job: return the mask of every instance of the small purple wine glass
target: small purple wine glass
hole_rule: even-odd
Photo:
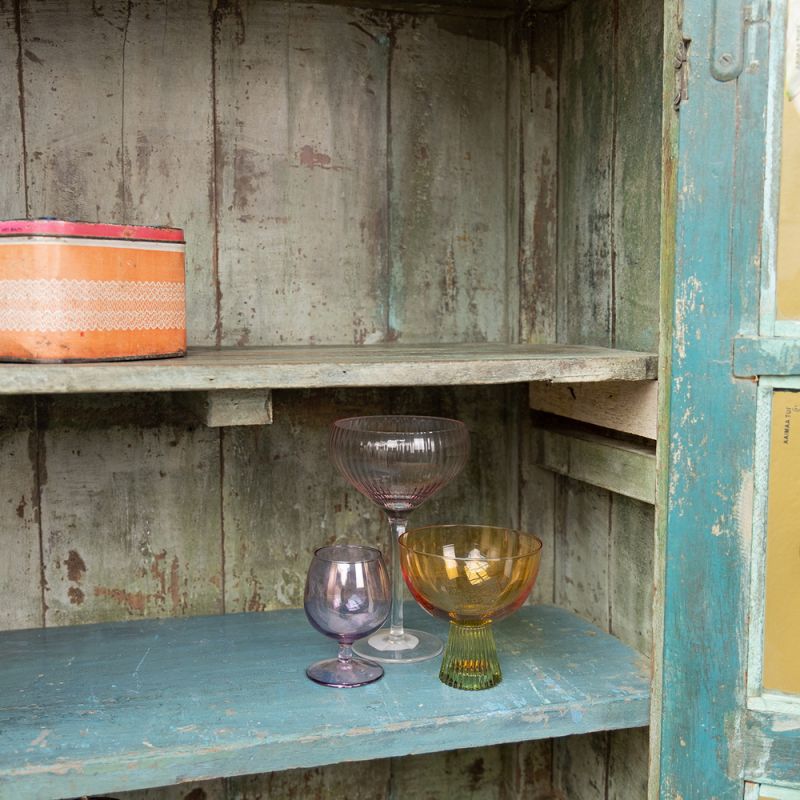
[[[354,640],[369,635],[380,628],[387,618],[391,607],[391,589],[385,564],[381,552],[374,548],[359,545],[339,544],[316,549],[307,576],[304,595],[304,608],[308,619],[316,630],[339,641],[338,657],[317,662],[306,668],[306,674],[312,680],[323,685],[341,688],[360,686],[377,680],[383,676],[384,670],[379,664],[353,655],[352,644]]]

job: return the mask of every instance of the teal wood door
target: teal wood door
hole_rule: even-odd
[[[794,798],[791,787],[800,787],[800,704],[797,698],[763,690],[764,582],[770,488],[770,439],[775,391],[800,389],[800,324],[775,324],[775,270],[779,152],[787,8],[786,1],[688,0],[674,10],[672,37],[676,46],[674,98],[678,109],[665,128],[675,155],[673,178],[667,181],[665,269],[675,278],[664,293],[665,343],[661,366],[667,386],[662,409],[667,425],[660,457],[664,476],[660,490],[662,560],[658,595],[663,603],[663,634],[652,731],[654,754],[651,796],[665,798]],[[800,520],[797,516],[796,556],[800,586]],[[785,637],[798,637],[797,629],[785,631]]]

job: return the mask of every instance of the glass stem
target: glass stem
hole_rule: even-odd
[[[352,643],[339,643],[338,660],[342,665],[349,665],[352,658]]]
[[[406,516],[398,514],[389,515],[391,534],[391,568],[392,590],[392,600],[390,624],[390,634],[392,638],[402,637],[404,632],[403,621],[403,590],[404,584],[400,562],[400,558],[398,538],[405,532],[408,520]]]

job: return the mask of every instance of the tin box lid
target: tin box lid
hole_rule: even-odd
[[[164,242],[184,242],[183,229],[163,227],[81,222],[43,218],[34,220],[16,220],[0,221],[0,236],[29,236],[33,235],[46,236],[138,240]]]

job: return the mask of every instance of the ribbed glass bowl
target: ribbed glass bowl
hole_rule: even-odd
[[[469,431],[462,422],[446,418],[411,415],[382,415],[341,419],[333,422],[329,442],[330,459],[346,480],[360,492],[384,509],[390,525],[391,576],[393,592],[390,626],[355,644],[354,650],[363,657],[387,663],[411,663],[435,657],[443,650],[440,638],[426,632],[405,629],[403,622],[403,585],[397,539],[406,529],[409,514],[453,480],[463,470],[470,450]]]
[[[535,583],[539,568],[542,543],[534,534],[507,528],[478,525],[438,525],[409,530],[399,538],[401,564],[405,582],[417,602],[431,615],[449,620],[451,624],[440,671],[440,680],[450,686],[462,689],[486,689],[498,684],[502,677],[491,625],[492,621],[502,619],[517,610],[526,600]]]

